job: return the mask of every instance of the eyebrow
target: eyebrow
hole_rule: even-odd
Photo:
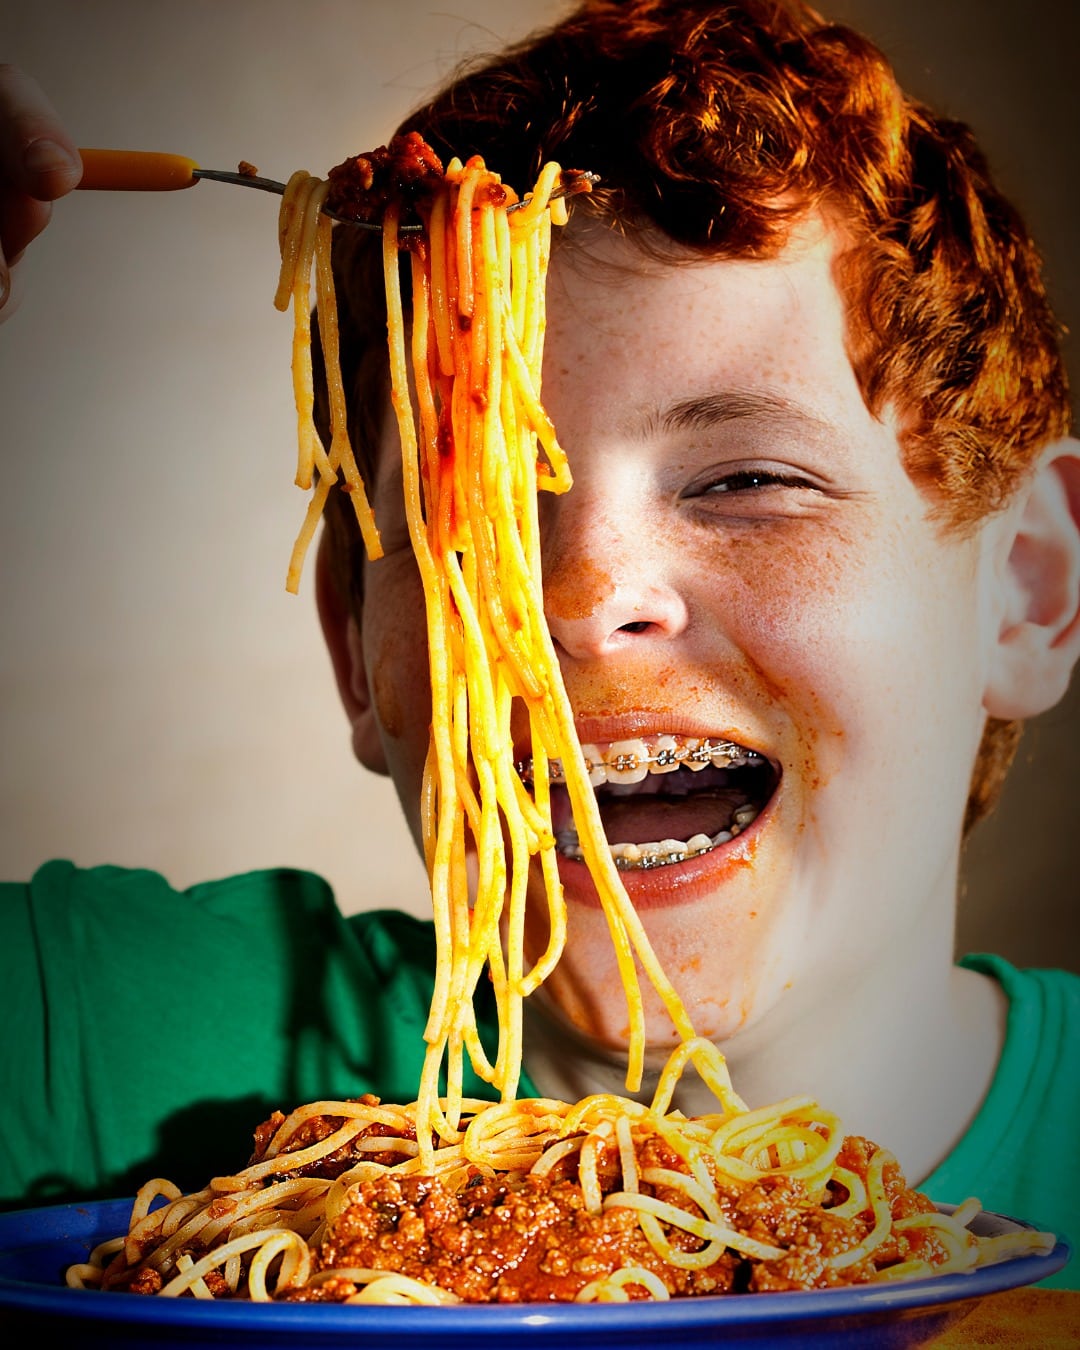
[[[743,390],[736,389],[713,392],[676,401],[665,408],[652,410],[645,419],[646,434],[711,428],[726,422],[748,419],[798,423],[822,431],[835,431],[833,424],[798,402],[766,390]]]

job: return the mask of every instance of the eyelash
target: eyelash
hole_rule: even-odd
[[[816,490],[816,485],[805,477],[796,473],[786,473],[764,469],[738,469],[690,491],[685,495],[702,497],[761,490],[773,487],[789,487]]]

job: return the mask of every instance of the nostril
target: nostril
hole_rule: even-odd
[[[634,621],[621,625],[618,631],[629,633],[639,633],[647,630],[650,626],[649,621]]]

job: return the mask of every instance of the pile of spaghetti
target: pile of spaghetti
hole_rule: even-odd
[[[545,1098],[493,1103],[464,1101],[459,1129],[425,1161],[417,1139],[418,1107],[382,1105],[377,1098],[313,1103],[260,1126],[253,1162],[237,1175],[216,1178],[201,1192],[182,1196],[168,1181],[150,1181],[136,1198],[129,1233],[105,1244],[68,1273],[68,1284],[154,1294],[363,1303],[602,1301],[818,1288],[968,1269],[1014,1252],[1040,1234],[978,1239],[965,1229],[977,1201],[947,1216],[906,1185],[893,1155],[861,1138],[843,1136],[837,1118],[807,1097],[749,1111],[733,1093],[722,1056],[708,1041],[686,1041],[670,1059],[651,1105],[603,1094],[570,1105]],[[670,1110],[671,1093],[689,1058],[717,1095],[717,1113],[688,1119]]]
[[[546,273],[552,225],[566,223],[566,200],[552,192],[584,186],[549,163],[523,202],[478,159],[443,166],[415,135],[315,179],[301,172],[289,180],[280,218],[282,265],[276,303],[294,310],[293,376],[300,426],[297,483],[312,493],[287,580],[295,591],[308,546],[333,486],[348,490],[370,558],[380,556],[379,535],[346,433],[346,401],[340,372],[327,203],[339,215],[381,219],[393,406],[400,434],[406,515],[426,601],[432,717],[422,816],[439,956],[417,1101],[387,1106],[374,1097],[312,1103],[261,1125],[250,1165],[187,1196],[166,1180],[149,1181],[136,1198],[127,1235],[104,1244],[66,1277],[73,1286],[212,1298],[419,1302],[630,1299],[822,1287],[969,1268],[1047,1241],[1045,1234],[980,1240],[967,1231],[975,1200],[948,1217],[907,1186],[891,1154],[843,1131],[836,1117],[806,1097],[751,1111],[733,1091],[722,1054],[696,1035],[627,898],[606,841],[542,606],[537,493],[570,488],[568,465],[539,399]],[[645,1041],[639,969],[659,992],[680,1040],[649,1105],[610,1094],[573,1103],[519,1099],[522,1004],[556,966],[566,938],[551,819],[548,765],[558,760],[580,840],[602,901],[626,993],[629,1025],[628,1092],[640,1089]],[[331,443],[324,448],[312,423],[309,287],[313,269],[329,393]],[[523,940],[526,880],[533,866],[545,877],[549,948],[526,969]],[[688,1119],[670,1108],[678,1078],[690,1064],[715,1093],[716,1113]],[[482,975],[493,984],[501,1035],[492,1059],[477,1034],[473,997]],[[528,720],[533,766],[530,793],[516,769],[510,718]],[[463,1097],[465,1058],[499,1098],[492,1104]],[[398,268],[404,255],[411,270],[411,310],[406,323]],[[402,232],[403,211],[415,211],[423,229]]]

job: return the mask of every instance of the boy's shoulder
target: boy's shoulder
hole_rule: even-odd
[[[998,956],[980,953],[966,956],[961,964],[999,981],[1008,1003],[1004,1043],[995,1077],[973,1121],[953,1151],[920,1187],[936,1200],[957,1203],[973,1195],[986,1210],[1025,1220],[1076,1242],[1080,1237],[1080,1172],[1070,1163],[1075,1151],[1075,1123],[1080,1113],[1080,975],[1064,969],[1021,968]],[[1080,1277],[1074,1261],[1050,1283],[1073,1288]]]
[[[966,956],[960,964],[996,979],[1007,998],[1007,1012],[1004,1042],[995,1077],[975,1123],[976,1127],[986,1115],[1009,1127],[1013,1136],[1022,1136],[1023,1129],[1044,1134],[1064,1127],[1066,1110],[1080,1108],[1080,974],[1064,969],[1019,967],[997,955],[979,953]]]
[[[9,1051],[0,1064],[0,1090],[26,1108],[0,1142],[0,1203],[41,1203],[78,1195],[131,1193],[148,1175],[166,1175],[195,1187],[229,1155],[223,1140],[234,1138],[238,1157],[250,1144],[250,1130],[273,1110],[305,1101],[375,1091],[392,1100],[410,1100],[419,1078],[434,970],[432,926],[386,910],[344,918],[326,881],[309,873],[282,869],[240,874],[178,891],[156,872],[110,867],[82,869],[60,860],[45,865],[26,883],[0,885],[0,984],[10,1000]],[[88,1138],[99,1141],[93,1150],[78,1144]]]
[[[280,867],[234,874],[179,888],[155,870],[108,865],[82,867],[60,858],[43,864],[27,882],[0,882],[0,919],[8,930],[21,926],[48,938],[52,947],[102,939],[134,946],[146,941],[159,954],[172,942],[182,947],[241,944],[251,940],[249,929],[258,929],[265,944],[307,933],[306,947],[316,938],[323,942],[336,934],[361,938],[372,953],[434,951],[432,923],[377,904],[351,916],[342,915],[328,881],[308,870]]]
[[[39,868],[29,882],[0,884],[0,969],[15,962],[27,982],[39,981],[55,1012],[77,988],[87,1001],[134,1006],[167,990],[205,990],[220,983],[227,971],[234,1004],[249,993],[269,1005],[311,977],[323,997],[334,990],[345,1002],[408,1002],[412,1019],[430,996],[435,954],[433,924],[383,907],[343,916],[328,882],[312,872],[283,868],[249,871],[178,889],[156,871],[113,866],[81,867],[60,859]]]
[[[1000,984],[1008,1001],[1007,1043],[1020,1033],[1040,1032],[1038,1049],[1053,1045],[1062,1037],[1069,1041],[1080,1037],[1080,973],[1061,968],[1020,967],[1003,957],[989,953],[969,953],[958,962],[964,967],[988,975]]]

